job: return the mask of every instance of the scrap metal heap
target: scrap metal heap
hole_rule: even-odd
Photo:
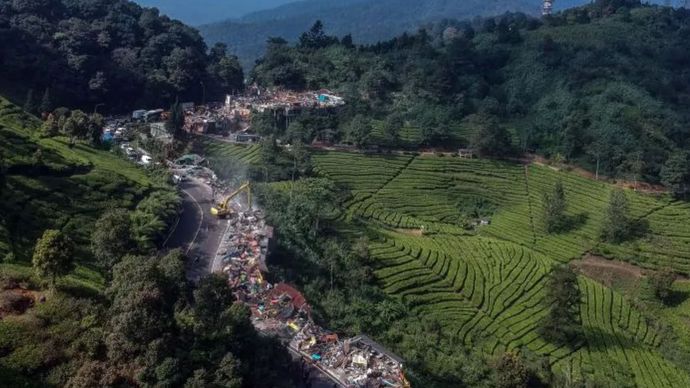
[[[366,336],[342,339],[338,335],[315,324],[311,317],[311,308],[302,294],[292,286],[282,283],[274,285],[265,280],[262,273],[266,271],[266,257],[273,230],[266,224],[262,211],[239,212],[229,223],[216,262],[222,263],[220,268],[226,275],[237,301],[250,307],[252,314],[252,322],[259,333],[276,336],[292,350],[343,387],[410,387],[403,373],[403,361]]]

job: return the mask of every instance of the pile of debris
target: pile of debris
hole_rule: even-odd
[[[346,387],[405,387],[410,386],[402,372],[403,360],[388,351],[368,337],[363,335],[341,341],[337,335],[310,323],[292,339],[290,346],[295,349],[303,356],[309,359],[342,385]]]
[[[349,339],[341,339],[338,335],[315,324],[311,317],[311,308],[302,294],[292,286],[282,283],[272,285],[261,274],[266,271],[266,257],[273,231],[266,223],[262,212],[253,210],[248,212],[239,212],[230,220],[216,260],[221,268],[213,268],[224,272],[228,277],[228,281],[238,301],[250,307],[252,314],[252,323],[260,333],[276,336],[291,349],[342,387],[410,387],[402,372],[403,363],[400,358],[392,354],[365,335]]]

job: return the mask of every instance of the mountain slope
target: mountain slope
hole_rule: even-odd
[[[144,107],[158,107],[176,100],[201,100],[204,94],[210,99],[223,95],[228,90],[241,88],[242,78],[235,60],[216,50],[210,55],[199,33],[190,27],[160,15],[157,10],[143,8],[126,0],[107,1],[103,0],[76,1],[66,0],[49,1],[51,7],[41,7],[42,1],[18,2],[2,0],[0,4],[0,66],[0,92],[19,101],[32,89],[34,99],[39,99],[48,90],[54,106],[82,107],[92,110],[96,104],[105,105],[100,109],[114,111]]]
[[[602,0],[589,7],[571,10],[544,23],[521,15],[509,15],[470,25],[440,23],[425,34],[407,35],[366,48],[354,48],[323,36],[316,46],[290,46],[274,42],[253,73],[253,79],[262,84],[314,89],[324,87],[341,92],[351,103],[337,126],[336,139],[386,146],[386,137],[397,146],[416,148],[425,144],[449,147],[448,140],[455,140],[458,147],[473,142],[476,131],[499,123],[512,133],[514,146],[549,156],[557,156],[580,163],[593,172],[633,182],[641,178],[654,182],[687,179],[687,171],[673,177],[669,156],[687,149],[690,118],[686,108],[690,99],[688,11],[655,6],[643,6],[630,0],[625,7],[617,0]],[[373,119],[371,132],[362,137],[351,127],[368,129],[368,125],[359,125],[364,117]],[[409,136],[409,129],[415,130],[418,136]]]
[[[295,1],[296,0],[252,0],[248,1],[226,0],[196,0],[192,1],[186,0],[136,0],[135,2],[143,6],[158,8],[162,13],[191,25],[196,25],[241,17],[249,13],[272,8]]]
[[[198,27],[209,46],[216,42],[226,43],[232,52],[239,56],[245,67],[263,54],[266,38],[278,36],[293,42],[317,20],[323,20],[328,33],[338,36],[351,34],[357,43],[371,43],[391,38],[406,31],[413,31],[423,24],[449,18],[467,19],[476,16],[484,16],[500,14],[509,11],[520,11],[535,15],[539,9],[539,4],[533,1],[523,0],[511,1],[505,0],[469,1],[439,0],[383,0],[379,1],[357,0],[308,0],[248,15],[237,21],[227,21]]]
[[[101,213],[110,208],[125,208],[134,209],[141,201],[152,197],[163,198],[172,193],[166,184],[154,181],[141,169],[109,152],[95,149],[83,144],[69,147],[69,140],[63,137],[47,138],[39,137],[39,121],[0,96],[0,154],[2,158],[0,185],[0,258],[14,257],[4,262],[15,268],[28,268],[36,239],[47,229],[56,228],[67,232],[79,245],[77,261],[79,265],[72,280],[100,279],[99,275],[91,269],[93,265],[91,254],[88,250],[91,229]],[[98,287],[101,281],[97,280],[91,286]],[[170,199],[176,202],[176,194]]]

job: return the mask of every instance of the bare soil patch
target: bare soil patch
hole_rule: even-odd
[[[21,315],[36,304],[43,296],[40,292],[26,289],[16,286],[18,287],[4,289],[0,290],[0,320],[11,315]]]
[[[421,229],[405,229],[400,228],[396,229],[393,229],[398,233],[399,233],[411,236],[419,237],[423,236],[423,230]]]
[[[598,256],[588,254],[583,259],[571,262],[572,266],[579,270],[582,274],[607,286],[611,286],[615,283],[624,282],[635,282],[647,275],[648,271],[629,263],[616,260],[611,260]]]

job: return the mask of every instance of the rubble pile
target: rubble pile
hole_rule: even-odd
[[[312,319],[310,306],[302,294],[292,286],[282,283],[272,285],[262,276],[267,270],[265,261],[273,231],[266,223],[262,211],[239,212],[230,220],[218,253],[219,269],[228,276],[228,281],[238,301],[250,307],[252,314],[252,323],[260,333],[276,336],[311,365],[330,377],[342,387],[410,387],[402,372],[403,363],[401,359],[390,353],[365,335],[343,340],[336,334],[315,324]]]

